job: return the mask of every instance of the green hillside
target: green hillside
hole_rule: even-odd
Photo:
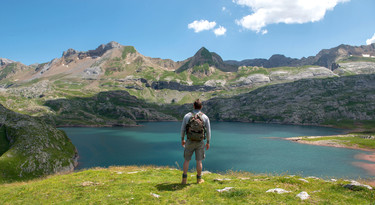
[[[345,180],[327,181],[322,179],[283,175],[279,176],[261,175],[255,175],[245,172],[230,172],[226,174],[207,173],[203,176],[205,183],[197,185],[194,173],[188,173],[188,185],[180,185],[181,171],[175,169],[151,167],[111,167],[107,169],[98,168],[82,171],[66,175],[58,175],[23,183],[17,183],[0,185],[0,199],[3,204],[49,204],[53,203],[60,204],[302,204],[371,204],[375,198],[375,192],[365,187],[358,187],[353,190],[343,187],[344,184],[351,183]],[[281,194],[273,193],[267,193],[266,191],[275,188],[281,188],[290,192]],[[304,191],[311,195],[306,201],[295,196]],[[234,187],[230,190],[222,192],[217,191],[226,187]]]

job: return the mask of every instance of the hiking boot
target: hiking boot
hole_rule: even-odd
[[[200,180],[198,177],[197,181],[197,185],[198,184],[204,183],[204,180],[200,178]]]
[[[203,181],[202,176],[197,175],[197,184],[200,184],[204,182],[204,179]]]
[[[187,174],[183,174],[182,179],[181,185],[182,183],[182,185],[186,185],[187,183]]]

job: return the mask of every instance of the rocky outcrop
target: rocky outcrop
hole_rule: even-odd
[[[78,156],[77,151],[74,146],[64,132],[53,127],[41,121],[31,117],[13,112],[0,105],[0,124],[5,127],[5,132],[6,138],[9,144],[8,148],[0,157],[0,181],[7,182],[15,180],[29,179],[46,175],[58,172],[72,171],[77,164],[77,160]]]
[[[7,65],[8,64],[16,62],[8,59],[2,58],[0,58],[0,67],[3,66]]]
[[[123,47],[122,45],[116,42],[113,41],[107,44],[102,44],[94,50],[90,50],[85,52],[77,51],[71,48],[66,51],[63,52],[62,57],[65,58],[69,58],[73,56],[77,55],[79,59],[82,59],[88,57],[96,58],[101,56],[106,52],[114,48],[119,48]]]
[[[169,81],[155,81],[157,82],[152,82],[151,87],[152,88],[156,90],[166,89],[182,91],[197,91],[206,92],[218,89],[217,87],[213,87],[208,85],[187,85],[181,84],[177,82]]]
[[[353,121],[368,121],[375,120],[375,74],[370,75],[359,75],[336,78],[318,79],[305,79],[290,83],[278,84],[262,87],[248,93],[236,96],[232,98],[216,98],[206,101],[204,107],[204,112],[214,120],[223,121],[267,122],[272,123],[305,124],[324,124],[328,122]]]
[[[375,73],[375,63],[373,62],[350,62],[346,63],[340,63],[339,66],[341,66],[334,71],[336,72],[343,75],[348,74],[371,74]]]

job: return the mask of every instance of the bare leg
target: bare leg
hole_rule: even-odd
[[[197,183],[200,184],[204,182],[204,180],[202,178],[202,161],[196,161],[197,173]]]
[[[191,161],[185,160],[183,164],[183,174],[187,174],[189,166],[189,162]]]
[[[202,172],[202,161],[196,161],[196,165],[197,173],[198,176],[201,176]]]
[[[187,182],[187,173],[189,165],[189,161],[187,160],[185,160],[183,166],[183,176],[181,184],[185,185]]]

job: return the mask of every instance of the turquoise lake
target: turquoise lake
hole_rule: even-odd
[[[206,153],[206,159],[203,163],[204,169],[213,172],[224,172],[228,170],[247,171],[255,173],[292,174],[307,176],[355,178],[374,178],[369,175],[361,168],[355,166],[351,163],[361,161],[354,158],[357,154],[370,152],[357,150],[301,144],[280,139],[289,137],[302,136],[330,135],[343,133],[343,130],[323,127],[268,124],[243,123],[233,122],[211,122],[212,134],[211,147]],[[106,167],[116,165],[158,165],[163,166],[182,167],[183,161],[183,151],[180,140],[180,122],[148,122],[139,127],[97,128],[62,128],[67,134],[77,148],[80,156],[78,169],[94,167]],[[194,155],[189,168],[195,168]]]

